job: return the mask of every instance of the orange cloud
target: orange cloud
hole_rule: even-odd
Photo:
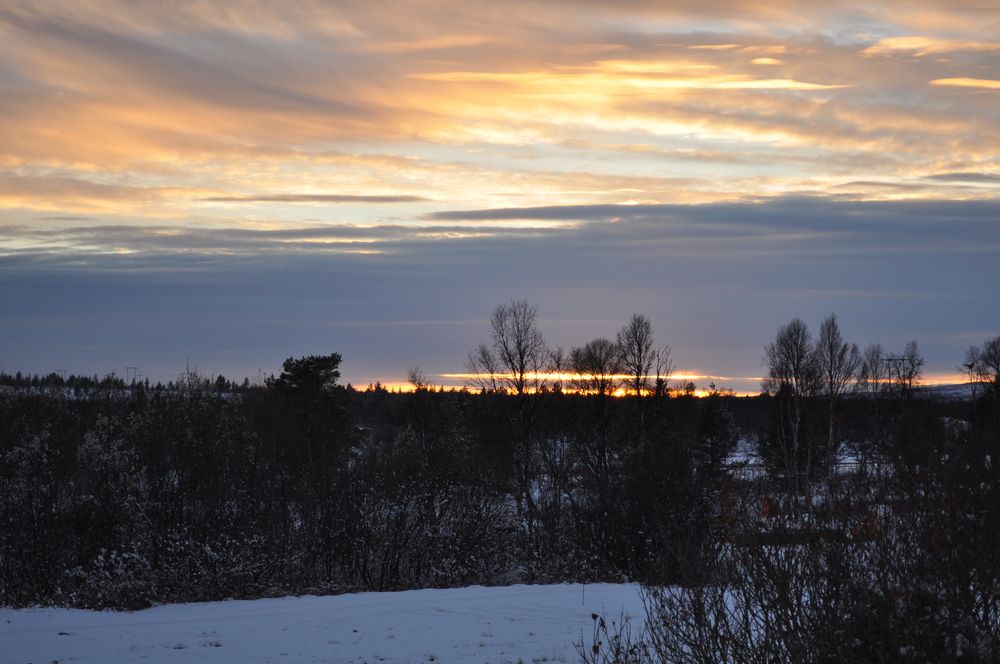
[[[0,86],[0,167],[6,182],[2,207],[198,218],[209,196],[289,196],[288,192],[429,198],[444,206],[679,200],[692,202],[804,192],[842,195],[842,182],[867,182],[863,196],[894,197],[908,180],[950,170],[996,171],[1000,146],[987,96],[964,95],[961,106],[940,99],[943,86],[995,90],[996,80],[963,76],[997,47],[986,24],[950,22],[946,37],[925,26],[919,36],[886,38],[862,52],[797,28],[818,17],[788,2],[763,8],[733,2],[660,5],[642,2],[614,9],[526,3],[485,16],[477,6],[401,8],[391,13],[349,3],[335,7],[307,2],[294,10],[251,3],[237,12],[199,5],[135,9],[108,0],[86,5],[10,6],[0,9]],[[963,63],[894,61],[893,70],[870,67],[871,54],[937,54],[963,49]],[[292,201],[272,200],[243,223],[271,223],[294,216]],[[379,222],[379,215],[404,216],[406,204],[421,213],[426,202],[400,200],[384,213],[350,211],[353,221]],[[697,20],[733,15],[752,22],[715,26],[710,40]],[[987,187],[935,182],[960,196],[991,196]],[[235,217],[237,200],[209,211]],[[761,76],[761,67],[781,64],[781,76]],[[32,178],[60,181],[47,193]],[[938,90],[934,104],[911,103]],[[954,15],[965,18],[967,7],[959,2]],[[916,3],[920,12],[936,12],[932,5]],[[668,16],[663,30],[646,29]],[[780,36],[765,25],[785,26]]]
[[[995,51],[1000,50],[1000,43],[982,41],[939,39],[923,36],[901,36],[882,39],[876,44],[867,48],[863,51],[865,55],[885,55],[900,52],[910,52],[917,57],[959,51]]]
[[[986,89],[1000,89],[1000,80],[962,77],[946,78],[932,80],[929,84],[938,86],[959,87],[968,87]]]

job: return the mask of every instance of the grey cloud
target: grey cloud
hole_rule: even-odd
[[[162,189],[158,187],[144,187],[96,182],[80,178],[54,174],[46,175],[24,175],[7,172],[0,172],[0,195],[4,194],[28,196],[51,202],[56,202],[65,199],[88,198],[114,200],[139,200],[156,196]]]
[[[136,85],[157,87],[207,103],[248,110],[301,111],[358,116],[377,113],[374,108],[363,108],[353,103],[314,95],[277,82],[270,82],[264,74],[269,72],[272,79],[281,79],[281,63],[291,72],[296,67],[314,68],[298,54],[279,47],[277,42],[257,41],[251,50],[237,33],[213,33],[209,42],[218,54],[220,46],[228,44],[221,52],[234,51],[253,56],[251,60],[227,62],[225,58],[199,56],[193,51],[147,39],[142,39],[91,24],[32,11],[8,10],[0,12],[0,21],[31,35],[32,39],[48,42],[50,48],[65,52],[71,56],[90,58],[112,65],[116,71],[128,72]]]
[[[816,196],[812,197],[785,197],[746,202],[711,203],[706,204],[570,205],[445,211],[427,214],[427,218],[441,220],[507,220],[530,219],[563,220],[609,220],[617,218],[637,219],[642,218],[687,218],[707,222],[730,221],[744,222],[749,221],[796,223],[803,225],[816,225],[820,220],[873,221],[903,217],[913,220],[938,219],[969,219],[1000,220],[1000,201],[978,200],[846,201]]]
[[[1000,183],[1000,174],[976,172],[953,172],[949,173],[943,173],[927,176],[925,179],[933,181],[952,182],[967,182],[991,184],[994,183]]]
[[[648,260],[671,260],[678,254],[752,261],[752,257],[785,265],[808,260],[845,260],[860,256],[973,254],[996,255],[1000,250],[1000,201],[965,201],[935,200],[875,202],[816,198],[782,198],[753,203],[724,203],[697,205],[585,205],[440,212],[430,216],[437,219],[481,221],[526,219],[569,220],[583,222],[579,229],[560,234],[560,240],[570,246],[579,243]]]
[[[945,201],[895,203],[783,199],[764,203],[703,206],[643,206],[631,217],[619,206],[565,206],[500,211],[507,218],[584,218],[590,221],[574,228],[521,236],[514,231],[465,240],[417,239],[399,227],[388,227],[381,236],[396,251],[390,255],[335,254],[291,243],[311,237],[352,237],[383,231],[340,226],[280,230],[190,229],[180,236],[157,236],[166,229],[115,227],[30,231],[66,245],[67,252],[37,251],[0,256],[0,364],[27,370],[68,366],[89,371],[88,362],[140,364],[146,373],[179,369],[189,353],[207,369],[253,376],[258,366],[272,371],[285,356],[320,351],[343,351],[348,380],[364,381],[401,374],[417,363],[433,374],[459,370],[465,352],[485,336],[489,309],[513,295],[539,303],[543,328],[550,342],[570,346],[613,331],[634,310],[650,314],[660,339],[672,345],[682,365],[730,375],[755,375],[763,343],[793,314],[815,322],[835,310],[853,341],[881,341],[891,348],[927,334],[929,370],[949,371],[969,342],[932,337],[958,329],[1000,329],[998,292],[1000,227],[997,204]],[[120,255],[90,251],[85,246],[124,243],[142,251]],[[394,321],[483,321],[476,324],[408,326]],[[350,325],[344,321],[376,321],[378,325]],[[24,226],[6,232],[23,238]]]
[[[401,251],[432,243],[454,243],[459,240],[470,241],[469,232],[481,240],[482,234],[537,237],[547,231],[540,229],[523,229],[492,225],[477,226],[474,230],[463,224],[437,226],[430,228],[388,224],[375,226],[327,225],[262,230],[241,228],[197,228],[178,226],[150,226],[112,225],[57,228],[33,228],[25,226],[0,226],[0,240],[17,241],[22,246],[29,242],[35,247],[34,251],[56,252],[68,256],[125,250],[147,254],[166,253],[207,254],[225,253],[252,254],[312,253],[319,254],[374,249],[381,251]],[[17,253],[25,254],[30,252],[20,248]]]
[[[126,250],[143,253],[325,254],[361,250],[407,253],[451,261],[459,250],[465,257],[479,251],[523,255],[531,243],[559,242],[554,251],[585,253],[617,251],[651,260],[666,259],[679,252],[704,255],[773,256],[777,260],[792,260],[797,256],[843,256],[857,254],[972,252],[1000,252],[1000,201],[860,201],[813,197],[789,197],[755,202],[690,205],[578,205],[443,211],[424,216],[435,225],[426,227],[401,224],[365,226],[319,224],[285,229],[201,228],[174,226],[84,226],[61,228],[0,227],[0,239],[67,255]],[[526,220],[578,222],[570,227],[522,228],[508,223]]]
[[[835,189],[845,189],[860,188],[874,190],[917,191],[927,189],[927,185],[916,183],[894,182],[871,180],[855,180],[836,185]]]

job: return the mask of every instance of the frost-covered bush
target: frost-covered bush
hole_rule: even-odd
[[[225,533],[216,534],[206,541],[193,537],[185,528],[169,531],[160,548],[156,572],[158,593],[163,599],[171,601],[202,599],[218,599],[236,597],[249,597],[261,594],[265,590],[266,566],[265,539],[258,535],[231,536]]]
[[[711,545],[708,570],[692,570],[684,584],[646,588],[647,620],[645,633],[635,640],[649,661],[694,664],[757,662],[817,662],[984,663],[1000,661],[1000,477],[973,438],[947,440],[947,433],[931,430],[926,433],[936,439],[918,462],[898,460],[882,473],[865,473],[820,485],[812,500],[793,495],[775,498],[766,483],[746,491],[725,535]]]
[[[107,608],[131,610],[148,607],[156,598],[156,585],[154,575],[146,557],[136,550],[120,551],[102,551],[89,564],[68,570],[65,574],[58,598],[60,602],[75,607],[101,609]]]

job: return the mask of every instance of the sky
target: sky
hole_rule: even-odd
[[[468,351],[488,338],[488,314],[514,297],[534,303],[547,343],[567,349],[616,332],[634,312],[650,317],[659,344],[669,344],[677,370],[743,392],[758,388],[764,346],[787,320],[799,316],[813,328],[835,311],[846,339],[899,351],[912,338],[921,345],[929,383],[953,380],[966,348],[1000,334],[1000,11],[995,0],[824,2],[705,0],[382,2],[20,2],[0,3],[0,371],[105,373],[133,366],[152,381],[173,379],[186,368],[238,378],[276,373],[285,357],[340,352],[344,381],[398,383],[417,365],[437,384],[459,384]]]

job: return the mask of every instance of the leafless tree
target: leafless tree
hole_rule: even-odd
[[[834,433],[834,413],[836,401],[856,387],[855,377],[862,360],[857,344],[849,344],[843,341],[835,315],[831,314],[821,325],[819,336],[814,351],[816,365],[824,394],[828,402],[828,448],[829,470],[832,471],[832,463],[835,452]]]
[[[765,347],[765,361],[768,368],[768,376],[763,382],[764,389],[774,395],[781,397],[782,414],[779,418],[779,434],[787,479],[793,484],[798,482],[801,475],[808,477],[811,469],[812,459],[812,448],[803,449],[801,435],[804,400],[817,392],[819,377],[811,334],[806,324],[801,319],[795,318],[780,328],[774,342]],[[800,468],[801,452],[805,452],[805,468]]]
[[[884,353],[881,344],[874,343],[867,346],[863,354],[858,377],[859,388],[873,400],[877,400],[884,392],[889,378],[887,368],[888,368],[884,361]]]
[[[656,352],[653,343],[653,331],[651,322],[646,316],[634,313],[627,324],[617,333],[616,342],[620,355],[620,360],[622,372],[628,374],[625,384],[636,396],[640,396],[648,390],[650,372],[654,364]]]
[[[572,349],[570,356],[570,366],[576,376],[573,381],[574,387],[582,392],[606,396],[610,396],[614,392],[618,375],[621,370],[621,359],[617,345],[605,338],[597,338],[580,347]]]
[[[782,388],[790,390],[792,394],[799,396],[807,396],[814,393],[818,385],[818,375],[813,348],[812,336],[806,324],[801,319],[795,318],[780,328],[774,341],[765,348],[765,359],[768,369],[768,375],[764,382],[764,388],[771,392],[776,392]]]
[[[562,375],[566,373],[570,370],[569,359],[562,347],[559,346],[549,351],[547,369],[548,373],[552,374],[551,389],[555,392],[561,392],[563,388],[563,382]]]
[[[469,352],[466,362],[466,366],[469,376],[466,380],[467,385],[478,388],[483,391],[496,392],[502,390],[504,385],[501,366],[498,357],[487,344],[482,343],[474,350]]]
[[[612,441],[615,436],[613,394],[617,388],[621,357],[615,343],[606,338],[597,338],[580,347],[573,348],[570,354],[570,365],[574,375],[573,388],[591,396],[578,402],[578,409],[575,413],[573,449],[580,465],[586,472],[586,481],[592,488],[595,504],[600,511],[606,512],[612,508],[611,499],[612,476],[619,461]],[[603,532],[596,536],[601,540],[608,532]]]
[[[409,369],[407,375],[408,382],[413,386],[416,391],[419,391],[427,389],[429,385],[429,379],[419,366],[416,366]]]
[[[982,348],[978,349],[975,360],[975,370],[979,382],[992,386],[994,390],[1000,388],[1000,335],[985,342]]]
[[[512,300],[497,306],[490,318],[490,344],[482,344],[468,356],[467,368],[471,376],[470,383],[484,390],[511,393],[517,395],[517,407],[511,419],[514,433],[514,460],[518,513],[524,520],[530,536],[534,535],[538,512],[533,493],[534,422],[535,400],[528,397],[541,389],[545,383],[543,372],[549,355],[536,321],[537,307],[524,300]]]
[[[672,359],[670,346],[666,345],[655,350],[653,359],[654,371],[654,392],[657,397],[662,396],[667,393],[667,388],[670,378],[673,373],[675,368]]]
[[[1000,336],[991,339],[984,344],[982,349],[979,353],[979,360],[976,364],[976,370],[981,381],[991,383],[995,386],[1000,382]]]
[[[1000,336],[985,342],[982,348],[973,345],[968,348],[964,360],[959,369],[967,375],[974,400],[977,396],[979,387],[984,385],[989,389],[1000,390]]]
[[[540,388],[544,382],[543,373],[547,357],[544,339],[536,323],[537,307],[524,300],[512,300],[497,306],[490,318],[490,344],[482,344],[474,351],[470,353],[466,365],[473,377],[469,379],[471,384],[487,390],[512,392],[520,396]]]
[[[902,354],[891,354],[885,358],[888,369],[889,376],[896,388],[905,396],[910,396],[918,383],[922,374],[925,361],[919,350],[916,340],[911,340],[906,346]]]
[[[979,369],[979,358],[981,351],[979,347],[974,345],[970,345],[966,352],[963,363],[957,368],[966,375],[971,392],[971,396],[975,400],[977,396],[980,380]]]
[[[889,387],[889,377],[888,366],[885,361],[885,355],[881,344],[875,343],[867,345],[861,359],[861,365],[858,372],[858,381],[857,388],[868,397],[873,417],[869,443],[880,449],[882,441],[882,426],[879,414],[881,398]]]

